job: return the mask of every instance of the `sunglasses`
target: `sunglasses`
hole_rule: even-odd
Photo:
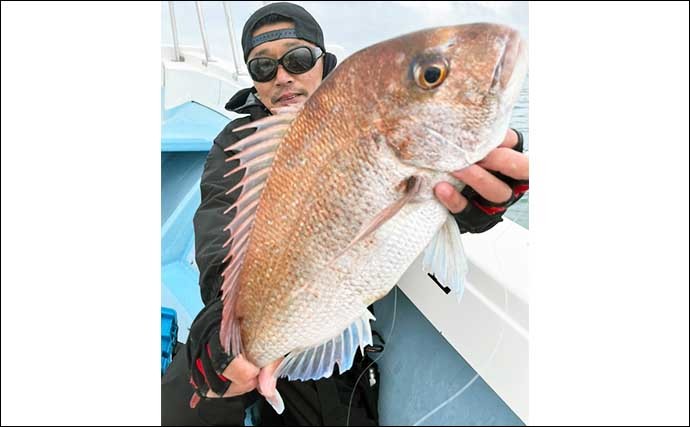
[[[285,70],[291,74],[302,74],[310,70],[315,66],[316,62],[324,53],[319,47],[312,48],[305,46],[299,46],[288,51],[280,58],[277,60],[265,57],[260,57],[250,60],[247,65],[249,73],[252,79],[257,82],[267,82],[272,80],[277,74],[278,65],[282,65]]]

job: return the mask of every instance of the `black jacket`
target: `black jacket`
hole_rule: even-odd
[[[237,173],[224,178],[225,174],[238,165],[237,161],[227,162],[225,161],[235,153],[223,151],[229,146],[252,133],[251,129],[235,133],[231,130],[272,114],[254,95],[254,88],[240,90],[226,105],[226,109],[241,114],[249,114],[249,116],[236,119],[227,125],[215,139],[207,157],[201,181],[201,203],[194,217],[196,260],[200,273],[199,283],[202,300],[206,305],[213,299],[219,296],[222,282],[221,274],[225,266],[221,264],[230,249],[221,247],[229,237],[229,232],[223,232],[235,213],[223,214],[239,197],[240,189],[228,195],[224,194],[242,179],[243,173]]]

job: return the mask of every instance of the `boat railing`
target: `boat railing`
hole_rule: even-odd
[[[232,62],[234,66],[234,77],[248,75],[238,60],[238,51],[232,17],[231,5],[229,1],[222,1],[221,3],[224,11],[225,23],[231,49]],[[208,67],[209,63],[219,61],[212,54],[210,49],[209,40],[206,29],[206,23],[200,1],[194,1],[198,23],[198,27],[202,42],[202,46],[204,57],[201,64]],[[173,62],[185,62],[185,58],[180,47],[178,32],[178,27],[175,15],[175,1],[168,1],[169,15],[172,34],[174,53]]]

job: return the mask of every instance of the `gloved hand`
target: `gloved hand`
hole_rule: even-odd
[[[226,353],[221,344],[219,335],[223,304],[219,297],[202,309],[195,319],[191,326],[187,344],[189,367],[191,374],[190,382],[196,391],[189,403],[191,407],[196,407],[201,398],[233,397],[249,392],[256,388],[280,414],[284,409],[284,405],[281,397],[276,388],[276,380],[273,375],[282,358],[261,369],[248,361],[240,354],[234,357]]]
[[[219,332],[223,305],[219,297],[201,310],[193,322],[189,334],[186,347],[191,375],[190,381],[199,397],[207,397],[210,390],[219,396],[223,396],[231,385],[231,380],[222,374],[233,360],[233,356],[226,353],[220,344]]]
[[[522,154],[524,141],[521,133],[514,129],[510,129],[501,145],[492,151],[481,161],[474,165],[453,173],[454,176],[467,184],[460,194],[449,183],[439,183],[435,189],[436,195],[453,214],[462,232],[479,233],[488,230],[503,220],[503,215],[508,208],[520,199],[529,188],[529,162],[527,156]]]

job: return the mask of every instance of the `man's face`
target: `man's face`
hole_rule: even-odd
[[[283,106],[303,104],[316,89],[322,81],[323,69],[323,61],[321,57],[312,69],[302,74],[290,74],[280,64],[274,78],[270,81],[262,83],[254,81],[254,85],[263,104],[270,110]],[[252,50],[248,57],[248,62],[257,57],[268,57],[276,60],[282,57],[285,52],[298,46],[316,47],[311,43],[300,39],[286,38],[263,43]],[[253,33],[254,37],[267,32],[281,29],[294,28],[292,23],[277,23],[260,27]]]

